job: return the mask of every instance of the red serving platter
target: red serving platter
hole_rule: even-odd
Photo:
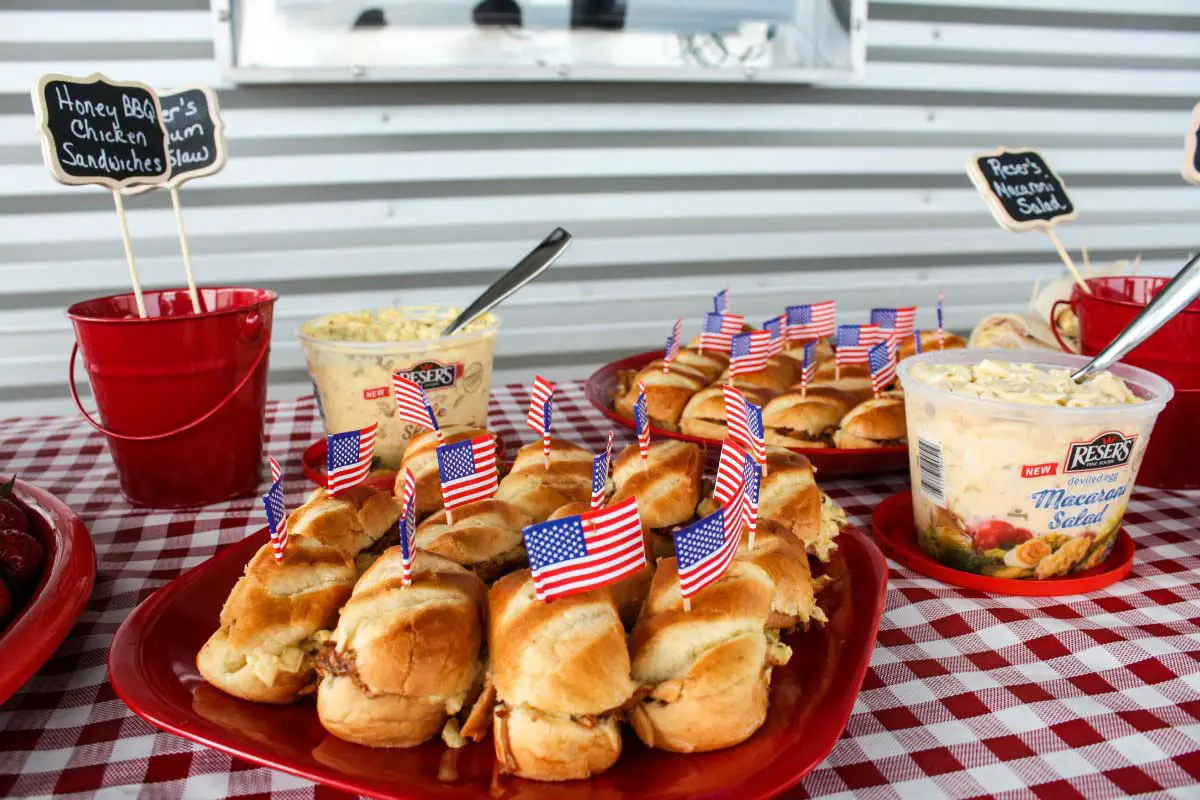
[[[251,555],[269,539],[264,530],[228,547],[146,599],[119,628],[109,653],[110,680],[117,694],[135,713],[162,729],[245,760],[351,792],[389,798],[505,798],[509,800],[587,795],[591,798],[672,800],[690,798],[741,800],[770,797],[795,784],[829,754],[849,718],[867,668],[883,608],[887,577],[886,563],[876,546],[858,529],[849,528],[838,539],[840,546],[826,570],[834,579],[819,598],[830,619],[827,626],[793,634],[787,640],[795,652],[789,664],[774,671],[770,711],[765,725],[743,745],[714,753],[683,755],[647,750],[627,731],[625,752],[613,768],[585,783],[545,784],[497,774],[491,739],[454,751],[436,741],[411,749],[370,749],[344,742],[327,734],[320,725],[311,700],[288,706],[259,705],[235,699],[206,684],[195,669],[196,652],[216,628],[220,608]]]
[[[933,559],[921,550],[917,541],[911,490],[905,490],[885,499],[874,511],[872,520],[875,539],[886,554],[902,565],[950,585],[997,594],[1048,597],[1088,593],[1111,585],[1127,576],[1132,567],[1135,545],[1131,537],[1123,530],[1119,531],[1109,558],[1090,570],[1044,579],[1011,579],[986,576],[955,569]]]
[[[908,450],[905,445],[867,449],[817,448],[788,448],[806,456],[823,477],[878,474],[908,469]],[[646,352],[609,363],[596,370],[587,380],[585,390],[588,399],[595,408],[607,418],[629,428],[635,428],[635,421],[617,413],[612,407],[612,396],[618,385],[618,375],[624,371],[638,371],[663,354],[660,350]],[[719,451],[720,441],[662,429],[651,426],[652,435],[700,444],[715,452]]]
[[[0,633],[0,703],[12,696],[50,657],[66,637],[85,607],[91,592],[96,574],[95,551],[86,526],[63,502],[48,492],[18,479],[14,485],[14,498],[26,510],[32,524],[31,531],[41,542],[45,553],[41,577],[30,598]]]

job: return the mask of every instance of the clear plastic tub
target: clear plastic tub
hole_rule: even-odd
[[[397,469],[408,441],[422,429],[397,418],[391,376],[398,371],[423,386],[440,424],[486,426],[495,340],[500,323],[499,317],[488,313],[451,337],[440,337],[435,334],[458,315],[458,309],[433,306],[412,306],[333,314],[305,322],[298,330],[327,435],[379,423],[375,452],[379,466]]]
[[[932,352],[902,360],[897,371],[905,394],[914,512],[918,542],[924,552],[945,565],[973,573],[1008,578],[1046,578],[1094,567],[1106,559],[1116,538],[1155,420],[1174,392],[1167,381],[1147,371],[1121,364],[1110,369],[1143,403],[1073,408],[984,399],[925,384],[911,375],[915,365],[971,365],[987,360],[1076,369],[1090,359],[1069,354],[977,349]]]

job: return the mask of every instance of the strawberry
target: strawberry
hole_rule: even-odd
[[[24,510],[11,499],[12,491],[15,481],[15,476],[8,483],[0,485],[0,529],[12,528],[25,533],[29,532],[29,520]]]
[[[32,586],[37,580],[43,557],[43,548],[35,538],[20,530],[9,528],[0,530],[0,577],[7,579],[14,589],[22,589]]]

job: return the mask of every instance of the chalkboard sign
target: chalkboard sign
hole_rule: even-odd
[[[170,156],[158,98],[150,87],[140,83],[111,81],[99,74],[79,78],[48,73],[39,80],[33,92],[33,101],[46,164],[56,180],[66,184],[100,184],[115,190],[136,184],[161,183],[169,174]]]
[[[976,154],[968,164],[968,173],[999,223],[1010,230],[1050,229],[1056,222],[1071,220],[1077,216],[1076,210],[1067,193],[1065,185],[1037,151],[1001,148],[993,152]]]
[[[190,86],[159,94],[163,119],[168,135],[170,154],[170,175],[164,186],[174,188],[193,178],[214,174],[225,166],[226,158],[223,123],[220,117],[217,95],[205,86]],[[145,191],[158,187],[145,187],[140,190]]]
[[[1194,107],[1190,126],[1185,144],[1185,157],[1182,172],[1183,177],[1191,183],[1200,185],[1200,102]]]

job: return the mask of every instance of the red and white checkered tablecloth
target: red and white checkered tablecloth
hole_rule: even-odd
[[[1122,797],[1141,793],[1200,798],[1200,493],[1139,491],[1130,503],[1125,526],[1138,545],[1133,574],[1119,584],[1094,594],[1052,599],[998,597],[951,588],[893,564],[886,608],[869,672],[847,728],[829,758],[805,779],[794,796],[912,797]],[[305,798],[342,796],[289,775],[254,766],[163,733],[133,715],[114,695],[106,675],[106,653],[113,633],[132,609],[158,587],[264,524],[256,497],[188,511],[150,511],[131,508],[119,495],[112,464],[100,436],[75,417],[0,421],[0,473],[15,472],[61,497],[85,519],[97,546],[98,576],[89,605],[67,640],[33,679],[0,709],[0,796],[239,797]],[[268,448],[288,469],[288,504],[299,503],[308,489],[299,469],[300,452],[320,434],[314,403],[310,398],[268,407]],[[579,384],[566,384],[556,398],[556,432],[598,449],[610,427],[588,404]],[[903,475],[871,480],[822,481],[823,486],[865,530],[874,505],[907,483]],[[522,387],[503,387],[493,395],[490,424],[511,442],[533,437],[523,423],[528,398]]]

